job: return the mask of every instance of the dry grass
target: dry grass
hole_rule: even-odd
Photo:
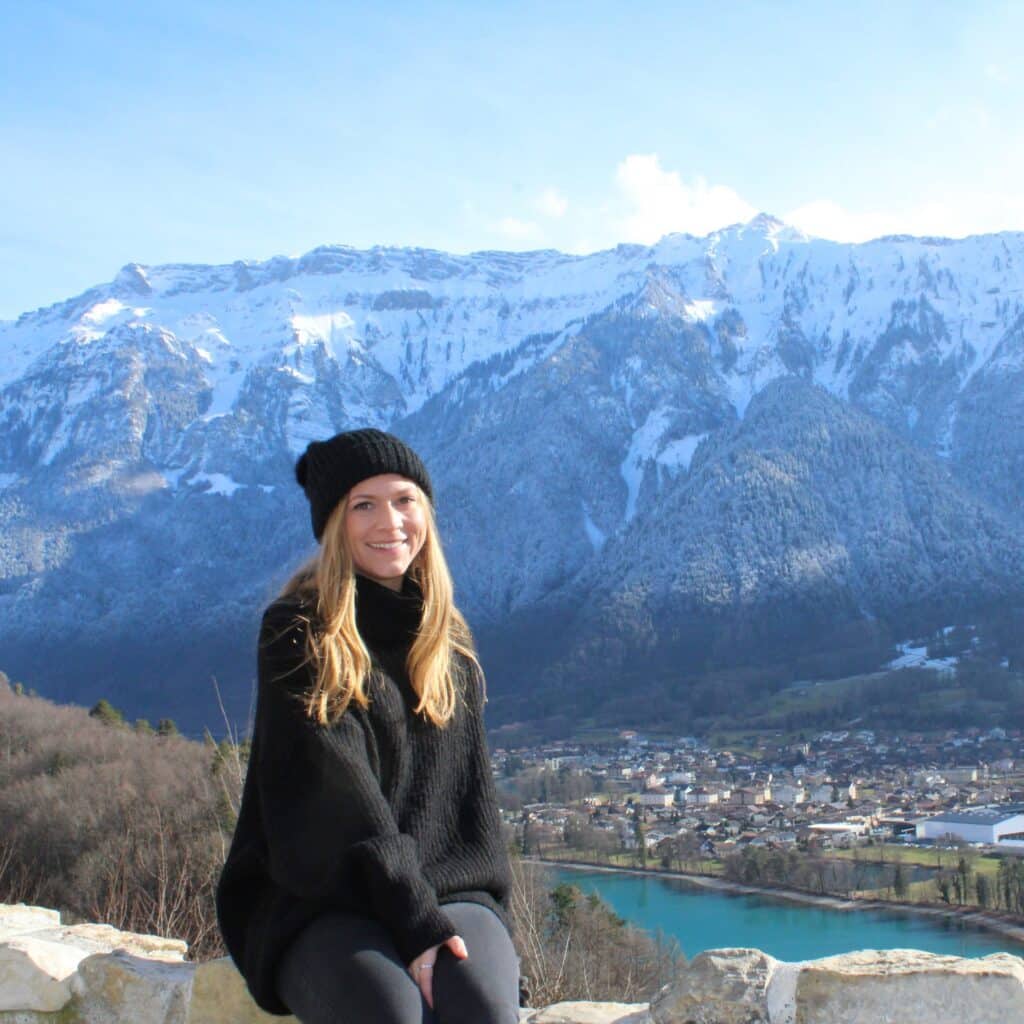
[[[80,709],[15,694],[5,684],[0,691],[0,901],[34,903],[58,908],[71,920],[97,920],[123,929],[179,937],[189,942],[192,956],[200,960],[223,952],[213,910],[213,892],[234,825],[243,768],[238,749],[230,744],[197,743],[178,736],[161,736],[99,722]]]

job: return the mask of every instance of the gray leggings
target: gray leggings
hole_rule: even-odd
[[[309,925],[289,947],[277,972],[279,996],[303,1024],[518,1024],[518,962],[509,934],[497,915],[484,906],[466,902],[443,906],[465,943],[470,957],[461,962],[446,949],[440,950],[434,971],[432,1012],[411,978],[386,929],[375,920],[344,913],[326,913]]]

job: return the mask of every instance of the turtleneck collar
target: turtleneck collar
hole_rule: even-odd
[[[422,595],[418,586],[407,575],[404,579],[402,591],[395,591],[363,575],[356,574],[356,621],[358,630],[369,648],[375,651],[408,650],[420,625],[422,616]]]

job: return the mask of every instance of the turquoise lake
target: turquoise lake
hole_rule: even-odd
[[[1024,957],[1024,945],[993,931],[966,926],[955,920],[909,913],[867,910],[837,910],[775,898],[711,890],[682,880],[568,869],[550,870],[556,882],[568,882],[587,892],[596,891],[623,919],[652,932],[659,930],[677,940],[688,958],[705,949],[729,947],[755,947],[779,959],[792,961],[814,958],[862,949],[912,948],[937,953],[975,957],[1003,951]]]

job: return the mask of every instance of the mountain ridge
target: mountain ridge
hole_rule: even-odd
[[[57,692],[95,694],[104,673],[129,686],[109,658],[75,681],[102,633],[128,644],[133,679],[150,664],[197,692],[204,665],[201,644],[168,669],[168,655],[190,634],[224,650],[215,662],[237,712],[246,704],[253,619],[286,568],[312,549],[291,463],[309,440],[362,424],[396,430],[421,449],[433,473],[460,600],[488,644],[512,664],[544,617],[572,629],[526,671],[569,687],[573,652],[603,650],[609,674],[634,648],[626,634],[653,637],[650,657],[660,665],[674,650],[697,674],[730,633],[762,638],[788,607],[796,635],[813,631],[815,600],[851,621],[895,615],[901,585],[934,614],[998,599],[1016,600],[1024,490],[1024,309],[1016,267],[1024,264],[1024,233],[939,241],[900,237],[853,245],[810,239],[764,216],[701,238],[679,235],[582,257],[544,251],[456,256],[423,249],[320,247],[300,257],[214,266],[124,267],[112,282],[0,326],[0,619],[0,644],[24,677],[38,645],[61,633],[47,672]],[[711,593],[736,594],[760,562],[776,590],[760,626],[744,610],[732,627],[708,616]],[[701,564],[709,582],[700,621],[712,624],[706,651],[677,641],[686,573]],[[812,540],[824,561],[821,577],[802,597],[798,566]],[[840,451],[808,448],[794,423],[841,438]],[[648,576],[618,590],[605,569],[612,558],[627,577],[631,562]],[[862,540],[865,509],[873,509],[884,566]],[[764,535],[756,549],[737,510],[745,500]],[[816,460],[831,468],[782,484],[793,468]],[[503,663],[490,668],[499,692],[513,682]],[[658,534],[658,522],[672,522],[674,544]]]

